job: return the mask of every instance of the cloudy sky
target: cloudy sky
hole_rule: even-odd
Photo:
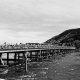
[[[18,43],[23,42],[21,43],[33,42],[37,42],[41,43],[54,36],[57,35],[62,32],[68,29],[77,28],[79,28],[80,26],[80,0],[0,0],[0,43],[5,43],[3,42],[12,43]]]

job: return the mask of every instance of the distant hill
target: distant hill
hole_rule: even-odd
[[[50,44],[56,44],[61,45],[74,46],[79,47],[80,45],[80,28],[76,28],[78,29],[70,29],[65,31],[58,35],[53,37],[45,42],[43,43]]]

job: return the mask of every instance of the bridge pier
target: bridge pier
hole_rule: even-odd
[[[28,70],[27,65],[27,58],[28,52],[25,52],[25,72],[29,71]]]
[[[51,50],[48,50],[48,59],[51,59],[52,57],[52,55]]]
[[[28,52],[31,54],[29,56],[28,54],[28,58],[30,59],[31,62],[32,60],[32,51]]]
[[[2,52],[0,55],[0,65],[4,65],[4,63],[2,59]]]
[[[38,61],[38,51],[35,51],[35,61]]]
[[[39,61],[43,61],[43,53],[41,49],[39,52],[40,57],[39,55]]]
[[[15,65],[16,61],[17,57],[16,59],[17,55],[15,51],[14,56],[14,63]]]
[[[37,54],[37,61],[40,61],[40,57],[41,53],[38,49]]]
[[[7,53],[7,65],[9,65],[9,53]]]
[[[18,52],[18,64],[20,61],[19,62],[20,57],[20,54]]]

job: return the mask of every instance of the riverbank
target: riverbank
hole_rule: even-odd
[[[80,80],[80,52],[76,52],[74,53],[68,54],[63,57],[60,56],[56,57],[55,61],[54,59],[53,59],[46,61],[36,63],[32,63],[28,65],[28,71],[26,74],[22,68],[22,70],[20,69],[13,70],[15,69],[14,66],[11,72],[11,68],[9,72],[9,73],[4,75],[0,75],[0,78],[5,78],[5,80]]]

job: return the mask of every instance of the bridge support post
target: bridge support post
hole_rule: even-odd
[[[30,53],[29,58],[31,62],[32,60],[32,51],[28,52]]]
[[[27,58],[28,52],[25,52],[25,72],[27,72],[28,71],[27,66]]]
[[[18,51],[17,55],[18,59],[18,65],[20,62],[20,53]]]
[[[14,64],[16,64],[16,59],[17,55],[15,51],[14,56]]]
[[[38,62],[39,60],[39,55],[37,50],[36,55],[37,53],[37,58],[36,58]]]
[[[39,57],[39,61],[40,61],[44,60],[42,58],[42,50],[40,50],[39,55],[40,53]]]
[[[9,63],[9,53],[7,53],[7,66]]]
[[[4,63],[2,59],[2,52],[0,55],[0,65],[4,65]]]
[[[48,58],[49,53],[47,49],[47,61],[49,57]]]

